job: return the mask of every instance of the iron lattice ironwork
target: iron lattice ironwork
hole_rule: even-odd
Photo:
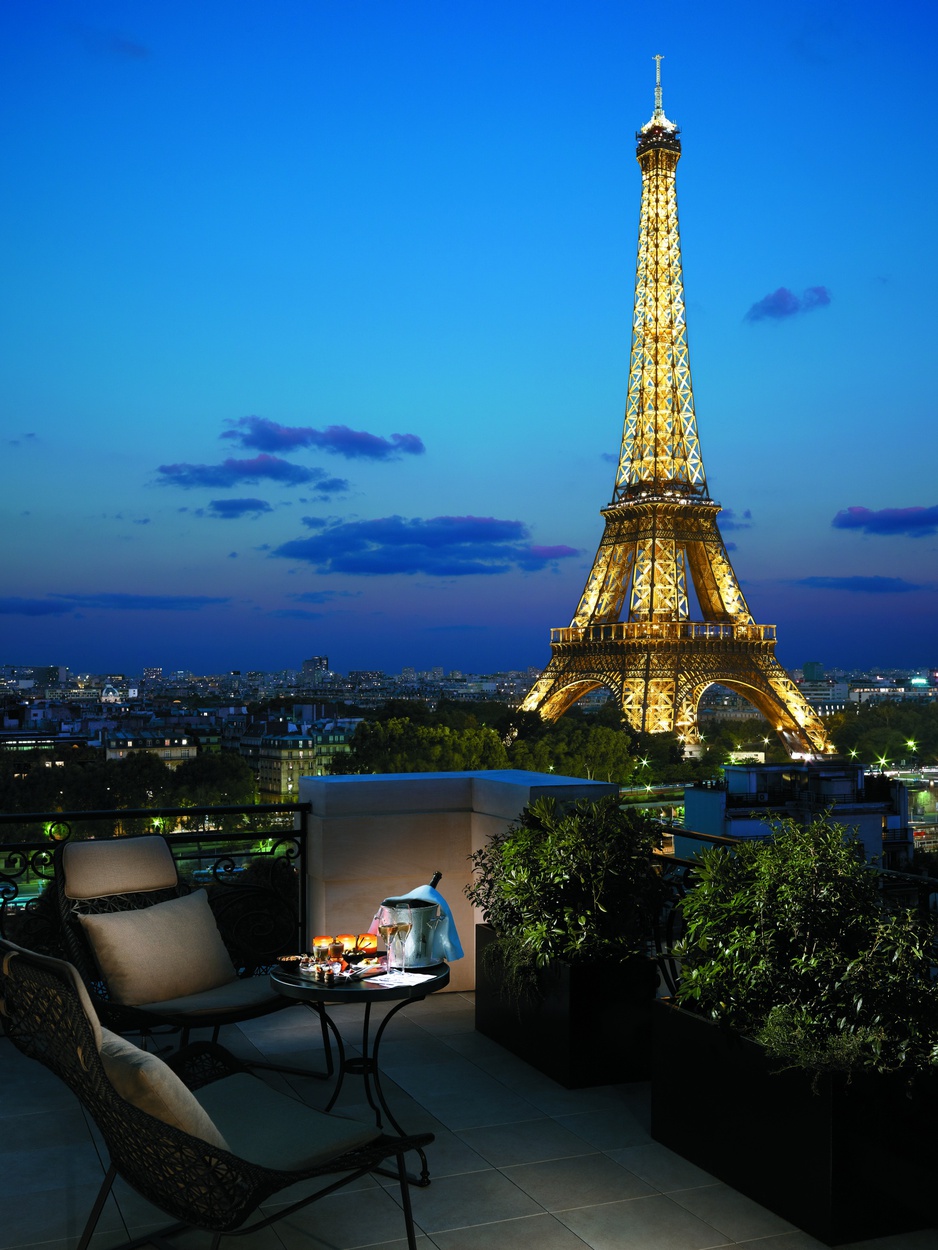
[[[763,714],[789,748],[816,755],[833,753],[822,722],[775,656],[775,626],[756,624],[738,583],[716,521],[721,506],[710,498],[699,444],[688,352],[675,175],[681,151],[678,127],[666,117],[662,106],[659,56],[653,117],[637,134],[637,157],[643,175],[628,395],[613,501],[603,510],[604,532],[571,626],[552,630],[552,660],[521,706],[553,720],[586,693],[602,686],[610,689],[634,729],[651,733],[675,731],[688,743],[698,742],[697,707],[704,690],[715,682],[737,691]],[[691,618],[691,589],[702,619]]]

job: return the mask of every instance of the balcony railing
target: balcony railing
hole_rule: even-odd
[[[55,845],[64,841],[158,832],[164,834],[171,847],[180,877],[194,886],[218,887],[255,882],[266,885],[290,881],[296,897],[288,899],[297,916],[297,950],[304,934],[308,934],[307,874],[309,803],[260,805],[112,810],[75,813],[0,814],[0,933],[13,939],[34,921],[41,921],[43,891],[53,877]],[[295,871],[285,874],[281,860]]]

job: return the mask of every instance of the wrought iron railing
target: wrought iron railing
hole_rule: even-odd
[[[306,886],[310,803],[146,809],[34,814],[0,813],[0,933],[14,939],[25,923],[42,911],[42,894],[54,875],[54,846],[64,841],[119,835],[100,831],[120,825],[137,833],[161,831],[168,840],[181,877],[193,885],[222,886],[255,880],[269,885],[276,865],[276,880],[292,882],[296,897],[290,900],[297,917],[297,950],[309,930]],[[5,840],[6,830],[13,830],[16,841]],[[282,861],[296,871],[285,874]],[[33,838],[21,836],[34,830]]]

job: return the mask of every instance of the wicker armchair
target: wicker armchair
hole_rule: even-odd
[[[248,1233],[265,1226],[379,1168],[386,1161],[395,1161],[408,1246],[414,1250],[415,1234],[404,1162],[405,1153],[433,1141],[432,1134],[390,1138],[372,1126],[315,1111],[305,1104],[281,1094],[247,1072],[229,1053],[213,1043],[199,1043],[176,1053],[170,1066],[102,1027],[74,966],[0,940],[0,1015],[5,1033],[20,1051],[51,1069],[72,1089],[99,1127],[111,1160],[77,1248],[87,1248],[116,1175],[176,1221],[156,1236],[166,1236],[192,1228],[215,1231],[212,1248],[216,1250],[222,1233]],[[265,1218],[250,1220],[263,1201],[297,1181],[335,1177],[321,1189]]]
[[[64,951],[87,987],[102,1021],[117,1032],[149,1032],[168,1025],[182,1030],[182,1045],[188,1044],[190,1028],[213,1028],[212,1041],[217,1041],[219,1027],[283,1009],[291,1003],[271,988],[265,971],[280,953],[295,952],[298,938],[296,919],[281,903],[275,891],[256,887],[222,887],[213,900],[180,880],[168,842],[162,836],[148,836],[63,843],[56,848],[53,886],[58,906]],[[324,1028],[327,1059],[332,1064]]]

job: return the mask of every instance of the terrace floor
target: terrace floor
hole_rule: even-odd
[[[437,1140],[428,1150],[433,1184],[412,1191],[421,1250],[705,1250],[710,1247],[745,1246],[755,1250],[822,1250],[822,1244],[649,1139],[647,1085],[627,1085],[568,1092],[474,1031],[472,995],[447,992],[403,1010],[389,1027],[380,1054],[388,1099],[405,1129],[435,1131]],[[0,1039],[0,1250],[39,1245],[54,1250],[74,1245],[103,1174],[95,1133],[72,1094],[43,1068],[21,1056],[6,1038]],[[404,1247],[402,1218],[392,1189],[370,1178],[239,1242],[247,1250],[399,1250]],[[260,1055],[293,1065],[316,1064],[320,1047],[317,1021],[300,1005],[224,1032],[222,1041],[244,1058]],[[168,1220],[120,1182],[91,1245],[101,1250],[164,1225]],[[866,1250],[936,1250],[936,1231],[855,1243]],[[358,1078],[348,1078],[337,1111],[370,1120]],[[315,1106],[329,1096],[324,1082],[290,1077],[294,1092]],[[359,1010],[349,1007],[333,1013],[352,1047],[360,1025]],[[177,1241],[182,1250],[202,1250],[211,1235],[193,1233]],[[286,1078],[266,1074],[277,1085]]]

